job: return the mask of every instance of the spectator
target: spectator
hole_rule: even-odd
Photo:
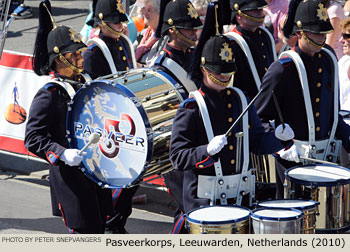
[[[139,44],[136,49],[135,53],[136,61],[142,64],[148,65],[153,57],[157,52],[157,48],[156,43],[159,39],[155,35],[158,25],[159,18],[160,4],[160,0],[145,0],[144,5],[141,9],[141,13],[144,19],[144,22],[147,27],[145,32]]]
[[[328,15],[334,31],[328,34],[327,33],[326,44],[327,44],[333,48],[336,53],[338,59],[340,59],[343,55],[342,45],[340,41],[339,41],[341,36],[340,27],[341,21],[345,18],[344,11],[341,4],[336,0],[328,0],[329,4],[327,9]]]
[[[286,0],[264,0],[267,2],[268,6],[264,9],[266,12],[266,16],[265,20],[269,19],[272,26],[269,30],[272,31],[273,36],[275,41],[276,48],[276,52],[280,52],[279,51],[283,45],[284,44],[279,35],[280,31],[281,33],[280,27],[281,23],[286,15],[287,14],[289,2]]]

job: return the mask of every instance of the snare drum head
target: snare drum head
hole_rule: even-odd
[[[238,222],[249,218],[250,210],[242,207],[234,206],[209,206],[203,207],[198,209],[192,210],[187,216],[188,221],[195,223],[210,224],[223,224],[227,223]]]
[[[286,178],[291,181],[300,184],[306,185],[325,186],[330,186],[340,184],[350,184],[350,170],[339,166],[325,165],[306,165],[303,166],[291,168],[286,172]]]
[[[76,93],[69,108],[67,116],[67,131],[71,148],[82,149],[88,142],[89,137],[91,133],[96,132],[100,135],[100,139],[99,143],[90,145],[86,150],[87,154],[84,158],[81,165],[86,175],[101,186],[113,188],[119,188],[127,186],[136,181],[143,172],[144,167],[151,154],[152,139],[149,135],[152,133],[146,113],[137,97],[128,89],[124,86],[116,83],[110,83],[107,81],[93,81],[90,85],[86,85]]]
[[[300,210],[294,209],[280,209],[282,208],[276,209],[269,209],[266,208],[262,209],[258,209],[254,210],[251,216],[252,218],[259,219],[277,221],[285,221],[290,220],[297,219],[301,218],[303,214]]]
[[[287,209],[296,208],[294,209],[304,210],[314,208],[315,206],[319,204],[319,202],[308,200],[288,199],[283,199],[279,200],[273,200],[265,201],[258,203],[258,207],[273,208],[283,208]]]

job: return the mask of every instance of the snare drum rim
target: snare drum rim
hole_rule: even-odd
[[[314,208],[318,205],[320,204],[320,202],[311,200],[297,199],[281,199],[279,200],[270,200],[259,202],[257,205],[258,208],[259,206],[259,209],[264,208],[272,208],[289,209],[295,209],[302,210],[302,211]],[[261,204],[268,202],[282,202],[285,201],[290,201],[291,203],[294,201],[302,201],[309,202],[313,203],[311,205],[303,206],[293,206],[289,207],[285,206],[272,206],[274,205],[268,206],[262,206]]]
[[[249,209],[245,207],[232,205],[212,205],[210,206],[200,207],[192,210],[185,215],[188,222],[193,223],[199,224],[216,225],[228,224],[237,223],[245,220],[249,220],[249,216],[251,215],[252,211]],[[210,208],[211,207],[223,207],[227,208],[228,207],[233,208],[237,208],[248,211],[247,216],[242,217],[237,219],[233,219],[222,221],[208,221],[192,219],[192,218],[188,216],[193,212],[197,211],[198,210],[206,208]]]
[[[72,107],[74,103],[84,90],[89,87],[93,85],[101,84],[114,87],[115,88],[119,88],[126,96],[131,97],[135,97],[138,99],[133,92],[121,84],[115,83],[111,80],[96,79],[90,82],[86,83],[80,88],[77,91],[74,95],[71,101],[68,105],[67,115],[66,116],[66,128],[68,141],[70,148],[76,148],[76,146],[73,146],[73,142],[72,138],[75,133],[69,130],[72,123]],[[80,170],[91,180],[99,186],[103,188],[117,189],[126,188],[134,184],[139,181],[145,171],[140,172],[136,178],[128,184],[122,185],[113,185],[109,184],[104,181],[100,180],[94,173],[81,162],[79,165]],[[153,134],[152,131],[147,114],[142,106],[136,106],[135,106],[141,115],[147,132],[147,143],[149,147],[147,150],[146,160],[143,169],[151,159],[153,150],[153,138],[148,137],[151,134]]]
[[[284,208],[277,208],[261,207],[263,208],[259,208],[252,211],[251,218],[256,219],[262,220],[281,221],[297,220],[302,217],[304,216],[304,214],[301,210],[293,208],[288,209]],[[263,210],[276,210],[289,211],[293,211],[298,213],[299,214],[295,216],[285,217],[280,217],[262,216],[257,214],[256,212],[261,211]]]
[[[297,184],[310,186],[308,185],[315,186],[327,187],[331,186],[342,185],[350,184],[350,179],[346,180],[347,179],[340,179],[333,182],[323,182],[311,181],[307,181],[289,176],[288,173],[293,170],[299,168],[317,166],[332,167],[344,170],[350,172],[350,169],[348,169],[344,167],[335,165],[317,164],[312,164],[310,165],[305,165],[295,166],[291,168],[288,169],[285,173],[285,178],[289,181]]]

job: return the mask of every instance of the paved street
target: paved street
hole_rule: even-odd
[[[50,193],[47,181],[34,176],[25,176],[7,172],[0,171],[0,234],[35,234],[39,233],[68,234],[67,230],[63,222],[60,217],[55,217],[51,215]],[[134,204],[133,212],[127,223],[126,228],[131,234],[169,234],[171,227],[173,218],[169,216],[173,213],[170,198],[162,192],[153,190],[147,192],[147,188],[141,188],[136,195],[146,195],[147,199],[147,204]],[[161,198],[158,202],[157,195]]]
[[[33,53],[33,51],[38,23],[38,6],[41,1],[33,0],[25,0],[25,4],[31,7],[33,12],[33,16],[29,18],[23,19],[17,19],[12,22],[9,27],[9,31],[5,43],[4,49],[14,51],[31,54]],[[84,24],[87,16],[89,12],[89,6],[90,0],[80,1],[75,0],[71,1],[65,0],[55,0],[51,2],[52,9],[52,13],[57,24],[58,25],[66,25],[72,28],[77,32],[79,32]]]

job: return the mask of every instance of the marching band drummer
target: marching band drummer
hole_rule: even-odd
[[[289,4],[288,17],[283,30],[284,34],[287,38],[296,34],[297,38],[297,44],[292,51],[283,52],[286,56],[273,63],[264,77],[261,87],[263,89],[262,94],[255,102],[258,114],[263,121],[275,120],[277,126],[283,121],[291,125],[295,133],[295,143],[298,153],[307,158],[307,153],[312,153],[313,156],[321,155],[318,159],[333,157],[331,162],[337,162],[337,152],[331,153],[325,150],[337,149],[340,139],[346,151],[350,150],[349,140],[350,128],[338,114],[339,105],[338,90],[338,84],[334,78],[337,74],[336,69],[337,62],[332,52],[324,49],[327,34],[333,29],[327,14],[327,10],[321,0],[294,0]],[[276,158],[276,166],[277,198],[283,198],[283,186],[286,169],[298,165],[301,160],[298,155],[288,161]],[[280,115],[275,108],[272,90],[280,106]],[[328,145],[331,139],[335,144],[331,149]],[[300,79],[298,74],[307,76]]]
[[[276,56],[275,43],[272,36],[268,30],[261,27],[264,21],[266,13],[263,8],[267,6],[267,3],[263,0],[230,0],[230,4],[231,10],[225,7],[224,11],[232,11],[232,16],[231,23],[235,25],[234,29],[232,31],[240,36],[246,44],[252,56],[251,63],[248,60],[240,46],[236,45],[234,47],[234,51],[236,58],[237,71],[235,74],[234,83],[233,85],[245,92],[249,98],[253,99],[256,94],[258,93],[259,89],[253,75],[251,68],[255,68],[257,72],[258,78],[261,81],[268,68],[275,59]]]
[[[165,0],[161,0],[159,19],[156,36],[160,38],[159,42],[160,48],[160,52],[154,63],[156,65],[161,65],[171,71],[174,75],[178,77],[180,82],[184,85],[187,81],[191,82],[193,91],[197,89],[196,85],[187,78],[189,68],[192,60],[193,52],[193,48],[197,42],[197,30],[203,26],[198,14],[191,2],[187,0],[179,0],[175,1]],[[167,187],[177,206],[174,216],[174,224],[171,233],[187,233],[184,223],[183,212],[182,191],[183,173],[176,170],[175,170],[163,175]],[[165,61],[170,59],[171,63],[165,66]],[[180,73],[183,73],[183,78],[180,78]]]
[[[196,81],[202,83],[201,87],[194,97],[186,99],[180,106],[174,119],[170,147],[170,159],[175,169],[184,172],[183,195],[184,209],[186,213],[199,207],[211,204],[240,204],[248,206],[248,197],[244,196],[243,201],[236,201],[239,190],[235,189],[235,184],[229,184],[225,183],[236,175],[240,176],[241,168],[246,165],[235,159],[236,151],[241,152],[236,147],[235,133],[242,130],[246,133],[244,138],[249,137],[249,150],[259,154],[272,153],[285,148],[279,139],[285,140],[293,138],[294,134],[292,129],[287,124],[284,130],[280,126],[275,133],[265,133],[255,110],[254,106],[249,107],[248,113],[244,117],[244,123],[239,123],[225,136],[232,123],[243,111],[241,104],[247,103],[248,98],[238,88],[227,88],[237,68],[233,48],[234,41],[225,36],[220,34],[219,30],[222,30],[222,25],[218,25],[217,31],[215,31],[213,13],[214,1],[209,6],[204,26],[195,54],[191,76]],[[221,199],[216,198],[212,199],[201,195],[200,192],[209,188],[208,195],[221,194]],[[228,191],[225,195],[217,185],[223,185]],[[215,181],[219,177],[223,178],[217,181],[208,186],[209,181]],[[211,133],[214,137],[209,142],[208,138]],[[251,184],[255,186],[255,179]],[[227,196],[230,194],[234,195],[234,197]]]
[[[187,72],[188,72],[192,59],[193,53],[193,49],[198,41],[197,30],[203,27],[197,12],[192,4],[189,0],[179,0],[175,1],[167,0],[161,0],[161,7],[158,26],[156,34],[157,37],[161,37],[159,44],[166,43],[160,52],[160,58],[158,58],[158,64],[165,57],[171,58],[173,60]]]
[[[49,72],[54,71],[56,77],[40,89],[32,101],[25,133],[25,145],[28,150],[49,162],[50,185],[52,209],[53,215],[62,216],[65,224],[69,229],[70,233],[104,233],[107,213],[112,210],[111,194],[110,190],[102,189],[86,177],[78,167],[83,158],[78,149],[70,149],[66,134],[66,117],[68,106],[71,98],[64,86],[69,84],[76,90],[85,82],[81,75],[82,69],[82,58],[81,53],[87,46],[81,42],[80,36],[67,26],[57,26],[50,18],[51,5],[48,0],[40,3],[39,10],[39,26],[36,38],[33,62],[33,69],[38,76],[49,75]]]
[[[95,39],[96,43],[91,44],[88,49],[83,54],[84,61],[83,65],[85,71],[89,73],[94,78],[100,77],[113,73],[110,64],[114,64],[117,71],[127,71],[133,68],[131,48],[126,40],[122,35],[126,28],[123,23],[128,21],[123,4],[122,4],[121,0],[94,0],[93,5],[93,18],[88,22],[94,27],[98,27],[100,31],[98,40]],[[111,233],[115,234],[120,233],[127,233],[125,226],[127,219],[132,214],[132,199],[139,186],[134,186],[129,188],[112,190],[114,213],[108,217],[106,228],[106,233]],[[97,43],[104,43],[108,48],[103,52],[100,47],[95,44]],[[113,62],[108,61],[104,54],[109,52]]]
[[[93,0],[93,17],[87,23],[99,31],[98,37],[92,38],[91,43],[88,41],[89,48],[83,53],[84,62],[83,66],[85,71],[88,72],[93,79],[99,77],[108,75],[117,71],[127,71],[134,68],[134,56],[133,48],[130,44],[128,38],[123,34],[128,32],[127,27],[124,23],[128,23],[128,19],[125,13],[125,9],[121,0]]]

